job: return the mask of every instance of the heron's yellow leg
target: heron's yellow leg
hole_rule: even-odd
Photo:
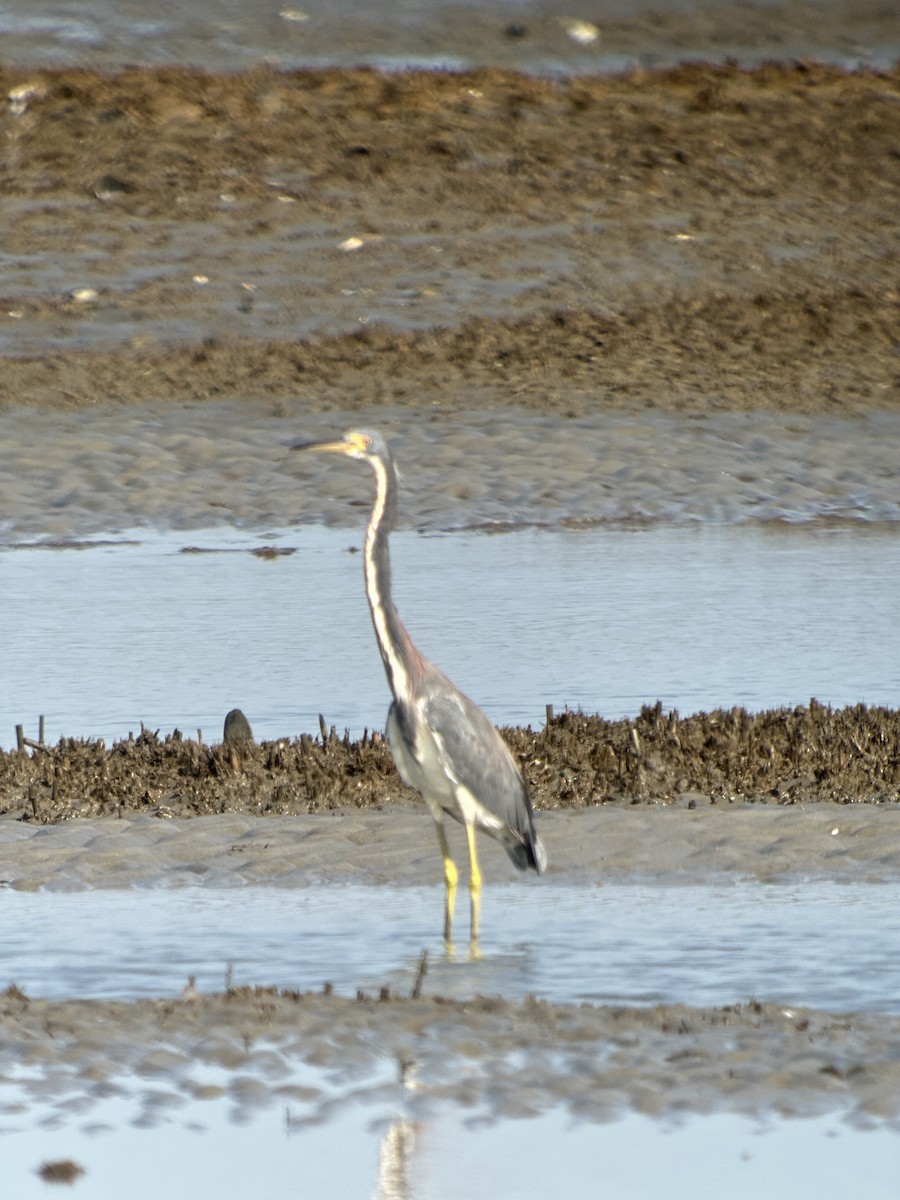
[[[456,890],[458,882],[458,870],[451,856],[445,832],[442,825],[437,823],[437,830],[443,861],[446,890],[445,895],[445,909],[444,936],[445,942],[449,945],[452,940],[452,926],[455,904]]]
[[[470,861],[470,888],[471,910],[471,942],[474,947],[479,935],[480,913],[480,896],[482,884],[482,878],[477,855],[475,826],[467,824],[466,829]]]

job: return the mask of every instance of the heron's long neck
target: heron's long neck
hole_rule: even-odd
[[[370,461],[376,476],[376,496],[365,538],[364,565],[367,596],[377,640],[390,686],[395,697],[406,697],[410,692],[411,675],[415,670],[419,656],[397,612],[391,593],[391,572],[388,536],[396,521],[397,495],[397,477],[392,463],[374,459]]]

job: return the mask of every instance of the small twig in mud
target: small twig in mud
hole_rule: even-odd
[[[422,951],[419,961],[416,975],[410,995],[411,999],[416,1000],[420,998],[422,985],[427,971],[427,964],[428,954],[427,949]]]

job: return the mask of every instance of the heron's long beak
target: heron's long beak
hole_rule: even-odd
[[[288,447],[293,450],[340,453],[349,456],[358,455],[364,451],[365,447],[363,441],[357,433],[350,433],[339,439],[296,443]]]
[[[333,452],[347,454],[355,447],[347,439],[343,439],[292,443],[288,448],[293,451],[304,451]]]

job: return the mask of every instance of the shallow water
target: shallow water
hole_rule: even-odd
[[[443,959],[432,930],[441,889],[334,888],[313,890],[179,888],[148,892],[0,893],[3,929],[15,931],[3,959],[21,985],[46,995],[178,995],[189,970],[200,987],[259,981],[318,987],[326,976],[351,996],[359,984],[409,989],[422,946],[433,950],[425,993],[467,995],[502,990],[509,999],[528,995],[716,1004],[755,995],[832,1007],[898,1011],[900,967],[890,960],[900,921],[897,888],[818,884],[787,887],[488,887],[482,959]],[[269,1195],[405,1197],[414,1200],[486,1194],[528,1200],[557,1193],[562,1179],[568,1195],[593,1196],[600,1176],[608,1193],[634,1200],[659,1196],[661,1177],[674,1200],[790,1194],[796,1200],[841,1200],[864,1189],[867,1200],[892,1197],[899,1135],[888,1124],[845,1120],[839,1100],[825,1101],[828,1117],[798,1120],[724,1114],[657,1120],[631,1113],[607,1124],[577,1120],[559,1105],[529,1119],[497,1119],[485,1102],[469,1107],[443,1099],[424,1103],[398,1085],[392,1062],[337,1072],[294,1059],[289,1070],[244,1094],[254,1080],[200,1060],[172,1076],[142,1068],[81,1091],[76,1064],[45,1077],[39,1068],[8,1071],[0,1088],[0,1140],[5,1180],[20,1200],[46,1194],[36,1172],[42,1162],[72,1158],[86,1173],[75,1186],[87,1196],[194,1197],[198,1190],[235,1199],[254,1193],[263,1171]]]
[[[50,999],[179,996],[191,975],[202,992],[220,991],[230,983],[318,991],[329,982],[339,994],[355,995],[358,987],[375,992],[385,983],[400,995],[410,992],[423,948],[430,953],[425,993],[463,999],[482,994],[517,1000],[532,995],[562,1003],[721,1005],[759,999],[832,1010],[900,1012],[900,887],[821,882],[769,885],[741,882],[729,885],[568,887],[536,882],[489,886],[484,893],[481,958],[469,956],[467,899],[458,900],[456,955],[447,958],[440,935],[443,907],[442,888],[376,888],[351,885],[322,888],[180,888],[52,893],[0,892],[0,914],[5,931],[0,988],[14,982],[28,994]]]
[[[804,529],[758,527],[532,530],[492,537],[469,533],[425,537],[403,532],[393,537],[396,598],[416,641],[499,723],[542,725],[547,703],[618,717],[658,700],[684,714],[740,704],[753,711],[817,700],[837,706],[859,702],[896,706],[900,699],[900,667],[884,650],[894,642],[900,571],[897,527]],[[183,535],[80,551],[18,550],[1,553],[0,598],[9,631],[0,697],[0,744],[14,745],[17,723],[35,738],[39,713],[45,715],[47,741],[66,736],[121,738],[144,725],[219,742],[225,712],[242,707],[258,740],[318,731],[318,715],[353,734],[383,727],[389,697],[366,608],[356,534],[305,526],[275,542],[296,547],[296,554],[270,560],[243,553],[182,554]],[[191,534],[189,544],[240,547],[254,542]]]
[[[551,1195],[594,1196],[600,1178],[606,1193],[622,1200],[659,1200],[661,1178],[671,1200],[719,1200],[725,1191],[734,1200],[789,1195],[795,1200],[845,1200],[864,1189],[867,1200],[894,1200],[899,1136],[889,1129],[856,1130],[835,1118],[766,1122],[725,1115],[693,1118],[667,1125],[636,1114],[607,1125],[581,1123],[555,1111],[527,1121],[509,1121],[472,1129],[462,1113],[449,1111],[430,1121],[410,1121],[381,1105],[357,1105],[324,1124],[291,1128],[289,1111],[276,1108],[243,1125],[229,1121],[226,1102],[206,1102],[169,1118],[164,1134],[165,1153],[160,1153],[160,1137],[119,1122],[91,1134],[75,1120],[62,1128],[29,1128],[7,1118],[0,1136],[5,1176],[19,1200],[47,1197],[47,1187],[34,1172],[42,1162],[72,1156],[87,1172],[75,1194],[101,1197],[128,1196],[133,1200],[195,1200],[200,1185],[205,1196],[244,1197],[257,1194],[262,1174],[270,1196],[314,1196],[318,1200],[371,1196],[375,1200],[458,1200],[459,1195],[490,1196],[500,1200],[539,1200]]]
[[[59,350],[118,347],[134,344],[190,345],[234,332],[236,311],[240,312],[240,333],[246,338],[279,339],[357,329],[360,323],[384,323],[400,329],[421,329],[461,322],[474,311],[485,317],[536,309],[545,295],[535,280],[548,273],[566,275],[575,271],[569,227],[563,239],[558,225],[520,229],[507,223],[483,238],[502,237],[507,248],[503,273],[499,277],[463,264],[447,265],[454,242],[453,234],[392,233],[384,246],[373,246],[365,269],[333,261],[347,232],[338,215],[332,225],[298,215],[294,206],[282,204],[272,217],[267,236],[239,237],[230,225],[185,221],[181,216],[142,218],[110,213],[102,230],[92,230],[91,239],[74,248],[62,232],[61,244],[29,248],[4,265],[7,291],[17,298],[16,320],[0,325],[0,354],[29,357]],[[53,205],[61,232],[84,221],[84,199],[77,197],[50,202],[42,198],[17,202],[15,216],[23,230],[47,220],[48,205]],[[70,305],[48,322],[45,315],[27,315],[29,301],[69,295],[87,284],[101,293],[100,301]],[[296,304],[296,277],[322,285],[323,259],[336,282],[322,290],[328,301],[304,307]],[[675,260],[671,272],[686,281],[691,270]],[[254,304],[237,307],[252,287]],[[659,271],[658,253],[652,266]]]

